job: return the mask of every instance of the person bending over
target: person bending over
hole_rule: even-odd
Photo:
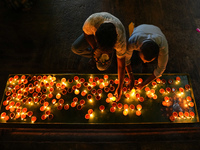
[[[111,64],[114,50],[116,51],[117,60],[118,68],[118,75],[119,83],[117,88],[116,89],[115,94],[118,100],[121,98],[125,72],[125,62],[127,47],[126,40],[126,36],[125,29],[123,25],[119,19],[109,13],[105,12],[101,12],[99,13],[95,13],[88,17],[85,22],[82,29],[83,29],[83,33],[78,37],[72,45],[72,50],[75,54],[80,55],[84,57],[91,58],[90,63],[92,59],[93,60],[94,60],[97,68],[101,71],[103,71],[107,70],[110,65]]]
[[[143,63],[147,63],[151,62],[157,58],[157,66],[151,75],[139,85],[136,85],[136,89],[137,88],[141,90],[144,86],[148,84],[155,79],[161,76],[165,70],[168,62],[168,44],[165,36],[158,27],[157,27],[153,25],[144,24],[135,28],[131,36],[128,41],[128,51],[129,55],[128,57],[129,63],[126,68],[130,79],[129,86],[132,89],[134,87],[135,79],[133,75],[132,67],[133,67],[130,60],[131,56],[133,59],[132,61],[134,66],[134,64],[138,64],[133,61],[138,61],[139,60],[134,59],[134,55],[139,55],[139,56],[143,62]],[[133,53],[133,50],[138,51],[135,53]]]

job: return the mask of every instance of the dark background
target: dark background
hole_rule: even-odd
[[[200,1],[196,0],[124,0],[64,0],[40,0],[34,1],[31,9],[27,11],[17,11],[9,7],[5,1],[1,0],[0,3],[0,85],[0,98],[1,100],[6,83],[9,74],[56,73],[98,73],[99,71],[95,69],[93,70],[87,65],[88,59],[76,55],[71,52],[71,45],[74,41],[82,32],[82,26],[87,17],[93,13],[105,11],[110,13],[119,18],[124,25],[127,32],[128,39],[128,24],[133,21],[136,26],[142,24],[152,24],[158,26],[163,32],[168,40],[169,48],[169,61],[165,73],[189,73],[196,101],[198,108],[200,105],[200,94],[199,90],[200,80],[200,33],[195,30],[200,27]],[[117,73],[116,63],[115,59],[107,72],[110,73]],[[155,145],[150,143],[143,147],[139,144],[134,148],[139,149],[152,149]],[[187,143],[187,135],[184,140],[175,145],[184,149],[181,145]],[[194,146],[198,139],[188,143],[193,145],[193,149],[198,148]],[[160,142],[162,149],[171,147],[165,142],[163,147]],[[91,149],[101,147],[101,144],[95,146],[87,146]],[[70,144],[70,148],[77,149],[77,145]],[[120,149],[120,144],[117,144],[114,149]],[[153,72],[150,66],[148,72]],[[189,146],[185,146],[185,148],[192,148]],[[197,128],[200,125],[196,124]]]

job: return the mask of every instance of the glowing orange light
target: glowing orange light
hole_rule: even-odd
[[[141,115],[141,111],[137,110],[136,113],[137,116],[140,116]]]
[[[139,103],[136,107],[139,111],[143,108],[142,107]]]

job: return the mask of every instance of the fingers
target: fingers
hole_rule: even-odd
[[[118,95],[117,93],[117,95],[116,99],[117,97],[116,102],[117,102],[121,99],[121,95],[120,94]]]
[[[118,94],[116,93],[113,95],[117,98],[118,98]]]
[[[140,84],[136,86],[137,90],[142,90],[144,86],[143,86]]]
[[[122,98],[119,98],[115,101],[117,102]]]
[[[114,95],[116,98],[116,102],[118,102],[121,98],[121,91],[120,90],[116,90]]]

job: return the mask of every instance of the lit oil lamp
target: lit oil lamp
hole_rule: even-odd
[[[109,103],[111,102],[110,98],[106,98],[106,102]]]
[[[81,92],[77,89],[75,89],[74,93],[77,95]]]
[[[99,108],[101,112],[103,112],[105,108],[105,106],[104,105],[100,105]]]
[[[93,81],[93,77],[90,77],[89,80],[90,83],[94,82]]]
[[[172,78],[171,80],[170,78],[168,81],[169,84],[172,84],[173,82]]]
[[[189,113],[191,118],[194,118],[195,114],[195,113],[191,111],[190,113]]]
[[[110,88],[109,87],[105,87],[104,90],[106,93],[109,92]]]
[[[71,107],[76,107],[77,102],[72,102],[71,105]]]
[[[162,79],[162,84],[166,84],[166,80],[164,79]]]
[[[31,118],[31,122],[34,123],[37,119],[37,117],[36,116],[32,116]]]
[[[85,117],[85,119],[90,119],[90,114],[86,114]]]
[[[190,85],[188,84],[185,85],[185,89],[186,91],[190,90]]]
[[[176,84],[180,83],[181,79],[178,75],[176,78]]]
[[[84,105],[85,104],[85,100],[83,99],[81,100],[80,101],[80,105]]]
[[[107,80],[108,79],[108,75],[104,75],[104,79]]]
[[[57,100],[55,99],[53,99],[52,102],[52,104],[56,104]]]
[[[177,116],[178,118],[178,113],[174,111],[172,114],[176,120]]]
[[[62,82],[66,82],[66,78],[62,78],[61,81]]]
[[[46,118],[46,115],[42,115],[41,118],[43,120],[47,119]]]
[[[154,101],[155,100],[157,99],[157,95],[155,93],[153,96]]]
[[[161,83],[161,79],[159,78],[157,78],[156,81],[158,84]]]
[[[126,98],[130,98],[130,94],[128,93],[126,93],[125,96]]]
[[[82,105],[77,105],[76,109],[77,107],[77,110],[81,110],[82,109]]]
[[[87,94],[86,90],[85,90],[81,92],[81,96],[85,96]]]
[[[114,82],[116,83],[114,84],[116,84],[120,83],[119,82],[118,78],[117,80],[116,78]]]
[[[69,109],[69,104],[65,104],[67,105],[64,105],[64,109],[67,110]]]
[[[142,107],[139,103],[136,107],[138,111],[139,109],[139,112],[142,108]]]
[[[104,83],[101,83],[99,86],[100,89],[103,89],[104,87]]]
[[[189,102],[188,104],[190,107],[194,107],[194,103],[193,102]]]
[[[4,118],[5,121],[8,121],[9,120],[9,116],[7,114]]]
[[[61,105],[65,104],[64,103],[64,99],[59,99],[58,103]]]
[[[144,102],[144,97],[140,97],[139,100],[140,102]]]
[[[74,76],[74,80],[77,81],[79,80],[79,77],[78,76]]]
[[[83,83],[85,82],[85,79],[84,78],[80,78],[80,82]]]
[[[123,113],[124,116],[127,116],[128,114],[128,110],[124,110]]]
[[[57,93],[56,98],[59,99],[61,98],[61,94],[59,93]]]
[[[189,118],[189,112],[185,112],[184,115],[186,118]]]
[[[88,114],[92,114],[93,113],[93,109],[89,109],[88,112]]]
[[[192,101],[192,98],[189,96],[187,96],[186,99],[188,101]]]
[[[166,90],[167,93],[170,93],[171,92],[171,88],[169,87],[167,87]]]
[[[117,105],[118,109],[122,109],[123,107],[122,103],[118,103]]]
[[[140,94],[138,93],[136,93],[136,99],[140,100],[138,99],[140,99]]]
[[[107,97],[108,95],[108,99],[109,98],[113,97],[113,94],[112,93],[108,93]]]
[[[179,112],[179,117],[181,118],[185,117],[184,116],[183,112]]]
[[[34,112],[30,111],[27,113],[28,117],[30,117],[34,114],[32,113]]]
[[[169,102],[169,97],[167,96],[164,97],[165,102]]]
[[[2,112],[1,115],[1,119],[4,119],[6,115],[6,112]]]
[[[154,88],[158,85],[157,84],[154,80],[152,83],[152,87]]]
[[[63,106],[62,105],[58,105],[57,108],[58,110],[62,110]]]
[[[42,105],[40,108],[40,111],[44,111],[45,109],[44,105],[43,107]]]
[[[175,118],[172,114],[169,118],[171,122],[172,120],[172,122],[175,121]]]
[[[130,109],[133,110],[135,109],[135,106],[132,104],[130,104]]]
[[[172,90],[171,90],[174,94],[176,92],[176,88],[172,87]]]
[[[136,113],[137,116],[141,116],[141,111],[139,110],[137,110]]]
[[[116,108],[115,107],[111,107],[110,110],[110,112],[114,113]]]
[[[128,109],[129,108],[128,104],[124,104],[124,109]]]
[[[141,78],[138,79],[138,84],[141,84],[143,81],[143,79]]]

